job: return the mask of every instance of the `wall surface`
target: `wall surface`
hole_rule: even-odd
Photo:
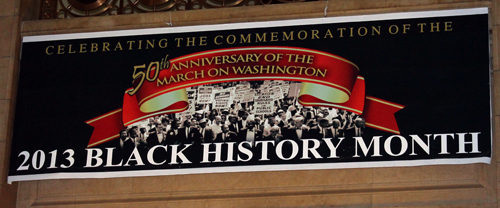
[[[497,144],[500,138],[500,64],[499,47],[500,0],[336,0],[291,4],[272,5],[191,11],[186,11],[55,20],[23,21],[35,18],[32,11],[37,11],[38,7],[35,1],[13,1],[1,0],[0,5],[0,193],[0,207],[34,207],[329,207],[333,206],[354,207],[498,207],[499,193],[497,189],[500,185],[497,159],[500,148]],[[178,26],[223,23],[325,17],[325,5],[328,5],[327,17],[364,14],[482,7],[489,6],[491,17],[492,45],[493,115],[494,132],[492,164],[446,165],[411,167],[289,171],[203,174],[103,179],[53,180],[20,182],[12,185],[6,184],[15,95],[20,36],[143,28],[167,27],[166,22],[172,22],[174,27]]]
[[[0,207],[15,207],[16,203],[18,183],[8,185],[6,179],[8,172],[8,167],[10,155],[11,136],[12,134],[13,109],[15,104],[16,73],[18,66],[18,53],[20,44],[20,23],[25,12],[21,11],[21,1],[8,1],[2,0],[0,3],[0,86]]]

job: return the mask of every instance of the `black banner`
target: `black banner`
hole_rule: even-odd
[[[489,163],[491,155],[491,115],[488,20],[487,8],[369,15],[361,16],[164,28],[24,37],[17,100],[9,178],[9,182],[15,181],[66,178],[94,178],[226,172],[342,168],[403,166],[446,164]]]

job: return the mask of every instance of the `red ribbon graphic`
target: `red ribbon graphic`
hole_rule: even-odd
[[[308,49],[291,47],[241,47],[200,52],[180,57],[170,60],[171,65],[169,69],[162,70],[154,69],[149,74],[158,74],[157,79],[150,81],[145,80],[134,95],[124,94],[123,108],[100,116],[85,122],[95,128],[87,147],[94,146],[119,137],[119,130],[133,123],[158,115],[169,113],[181,112],[187,109],[188,105],[184,89],[188,87],[216,83],[237,81],[276,80],[301,81],[303,85],[298,100],[302,105],[311,106],[324,106],[342,109],[362,115],[368,127],[399,134],[399,130],[393,114],[405,106],[365,95],[365,83],[363,77],[358,76],[359,70],[355,64],[341,57],[320,51]],[[133,87],[138,87],[140,81],[136,80]]]

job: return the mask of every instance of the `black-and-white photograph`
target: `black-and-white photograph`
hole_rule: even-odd
[[[166,114],[147,119],[133,124],[120,132],[120,148],[129,154],[135,148],[142,150],[148,150],[157,145],[206,143],[221,142],[232,142],[273,140],[277,143],[285,138],[297,141],[304,139],[314,139],[362,136],[365,126],[364,119],[355,113],[344,110],[329,107],[309,106],[304,106],[299,103],[297,98],[300,90],[301,82],[275,80],[262,81],[228,82],[191,87],[187,89],[189,105],[188,109],[182,113]]]

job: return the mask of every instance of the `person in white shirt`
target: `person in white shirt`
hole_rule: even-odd
[[[222,127],[222,120],[221,116],[215,116],[215,118],[213,124],[211,125],[210,126],[215,135],[216,135],[222,132],[221,125]]]

